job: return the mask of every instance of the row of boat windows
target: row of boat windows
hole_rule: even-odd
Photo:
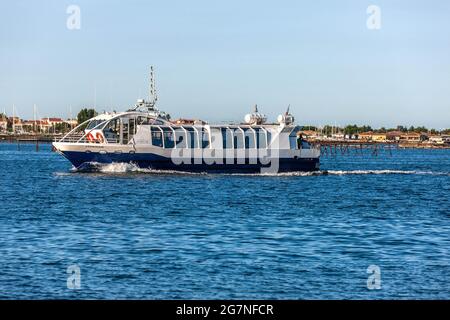
[[[213,133],[210,138],[209,131],[202,129],[195,130],[191,127],[186,127],[186,132],[181,128],[174,128],[174,130],[168,127],[155,127],[150,127],[151,133],[151,144],[155,146],[167,148],[174,148],[175,146],[178,148],[209,148],[211,142],[217,146],[216,139],[222,139],[222,147],[225,149],[236,149],[267,148],[267,141],[271,141],[271,133],[258,128],[252,130],[250,129],[229,129],[223,128],[217,129],[213,129]]]
[[[190,126],[176,127],[172,127],[161,125],[155,125],[155,120],[145,117],[139,117],[125,121],[118,118],[108,122],[103,128],[106,139],[111,143],[129,143],[140,127],[144,127],[150,130],[150,138],[148,143],[158,147],[173,148],[209,148],[211,141],[214,147],[218,146],[216,139],[222,139],[222,148],[227,149],[253,149],[266,148],[270,142],[272,137],[271,132],[260,128],[211,128],[212,134],[210,138],[209,131],[202,127],[195,128]],[[296,135],[297,130],[293,130],[289,137],[289,144],[291,149],[297,149],[301,148],[301,143]],[[102,120],[94,120],[88,124],[88,128],[92,129],[103,122]],[[148,136],[148,130],[145,135]]]

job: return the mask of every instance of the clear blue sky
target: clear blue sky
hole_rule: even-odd
[[[396,0],[286,1],[121,1],[117,0],[27,1],[16,0],[0,2],[0,113],[4,108],[10,115],[13,102],[22,118],[32,118],[34,102],[38,107],[39,116],[68,116],[71,105],[74,115],[81,107],[94,105],[95,97],[98,110],[123,110],[132,105],[139,96],[147,95],[148,67],[152,64],[156,67],[159,107],[175,117],[196,117],[212,121],[239,120],[257,103],[272,120],[289,105],[299,124],[369,124],[374,126],[423,125],[438,128],[450,127],[450,1],[443,0],[417,1]],[[81,30],[68,30],[66,26],[67,8],[72,3],[81,8]],[[368,30],[366,8],[373,3],[381,8],[381,30]]]

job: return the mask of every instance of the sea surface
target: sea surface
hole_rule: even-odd
[[[450,150],[395,150],[379,152],[376,156],[371,150],[324,156],[321,160],[321,172],[313,174],[300,173],[272,175],[180,174],[139,170],[131,165],[115,164],[101,168],[96,172],[76,172],[67,160],[50,150],[50,145],[41,145],[38,153],[33,145],[0,143],[0,299],[308,299],[450,299]]]

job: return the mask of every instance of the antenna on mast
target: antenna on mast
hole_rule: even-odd
[[[155,82],[153,65],[150,68],[150,75],[149,96],[149,100],[145,102],[145,99],[138,99],[137,102],[133,108],[128,111],[140,110],[145,109],[145,111],[154,115],[154,116],[168,120],[170,119],[170,115],[166,113],[161,111],[155,106],[158,99]]]
[[[158,99],[156,91],[156,87],[155,83],[154,72],[153,66],[151,66],[150,69],[150,84],[149,101],[152,106],[154,106],[155,105]]]

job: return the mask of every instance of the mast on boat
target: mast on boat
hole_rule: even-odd
[[[150,69],[150,79],[149,98],[149,104],[153,107],[155,106],[158,99],[156,89],[153,66],[151,66]]]

